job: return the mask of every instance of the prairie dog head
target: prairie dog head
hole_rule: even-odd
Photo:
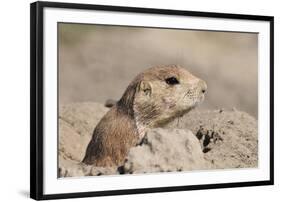
[[[133,108],[135,117],[139,123],[143,124],[149,127],[158,127],[188,112],[201,102],[203,101],[207,88],[206,83],[193,75],[185,69],[175,65],[172,66],[156,67],[146,70],[136,77],[137,84],[135,85],[136,89],[134,96]]]

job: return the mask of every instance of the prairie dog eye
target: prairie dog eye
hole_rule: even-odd
[[[170,78],[165,79],[166,83],[170,85],[174,85],[179,84],[179,82],[177,78],[173,77],[168,77]]]

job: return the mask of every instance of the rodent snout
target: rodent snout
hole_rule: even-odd
[[[199,86],[201,87],[201,91],[204,95],[206,93],[207,89],[207,85],[205,81],[201,80],[199,82]]]

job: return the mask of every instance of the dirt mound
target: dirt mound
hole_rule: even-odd
[[[205,159],[199,142],[195,135],[189,130],[177,129],[167,129],[157,128],[148,132],[141,145],[136,147],[132,148],[129,153],[125,163],[124,168],[125,173],[142,173],[161,172],[165,172],[194,170],[205,169],[209,168],[209,164]]]
[[[258,167],[258,128],[256,119],[244,112],[238,111],[235,108],[227,111],[222,109],[210,111],[194,111],[175,121],[167,126],[169,128],[189,128],[197,137],[200,140],[202,149],[205,158],[212,164],[212,168],[237,168]]]
[[[90,140],[93,131],[100,118],[109,110],[101,104],[95,103],[78,103],[60,106],[59,121],[59,177],[84,176],[90,176],[116,174],[162,172],[177,171],[228,168],[236,168],[257,167],[258,161],[257,120],[246,113],[235,110],[225,111],[226,110],[204,111],[194,111],[170,123],[165,129],[161,128],[154,129],[148,132],[141,144],[131,149],[124,165],[118,168],[116,167],[107,168],[88,166],[80,163],[84,156],[87,145]]]

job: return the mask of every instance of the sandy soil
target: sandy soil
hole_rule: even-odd
[[[227,110],[223,110],[201,111],[195,110],[169,124],[164,128],[154,129],[148,132],[141,144],[131,149],[124,165],[118,168],[105,168],[89,166],[80,163],[84,155],[86,147],[91,137],[93,130],[100,119],[109,110],[101,104],[95,103],[77,103],[64,105],[60,108],[59,117],[59,177],[84,176],[90,176],[114,174],[145,173],[195,170],[214,169],[247,168],[257,167],[258,163],[258,151],[257,122],[255,118],[244,112],[238,111],[235,109]]]

